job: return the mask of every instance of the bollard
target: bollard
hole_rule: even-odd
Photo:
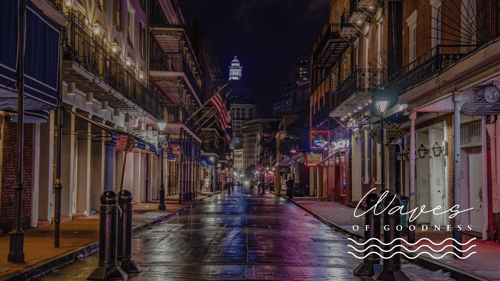
[[[127,190],[123,190],[118,193],[118,203],[122,211],[119,221],[118,226],[118,254],[117,256],[118,264],[127,274],[136,273],[140,273],[142,269],[136,262],[132,260],[132,205],[131,203],[133,198],[131,193]]]
[[[100,198],[101,203],[100,210],[99,248],[99,255],[98,268],[94,270],[92,274],[86,280],[128,280],[128,275],[121,268],[116,265],[117,261],[117,250],[118,228],[118,212],[117,197],[115,193],[111,191],[105,191]]]
[[[384,211],[384,243],[389,245],[382,247],[386,252],[383,253],[384,260],[383,261],[383,269],[373,276],[372,280],[386,280],[393,281],[391,280],[400,281],[398,280],[406,281],[410,280],[402,270],[401,272],[401,254],[392,255],[395,253],[403,250],[403,247],[394,247],[401,244],[400,238],[401,234],[401,230],[398,230],[398,225],[401,229],[401,215],[399,210],[390,212],[396,207],[400,207],[401,203],[399,198],[390,193],[384,201],[385,210]],[[394,249],[389,252],[393,247]],[[389,257],[393,255],[390,259]]]
[[[380,251],[375,247],[371,245],[381,246],[378,241],[372,240],[364,245],[364,250],[363,255],[368,255],[360,265],[354,269],[354,275],[359,276],[365,276],[370,277],[374,275],[374,265],[380,263],[380,257],[374,252],[378,253]],[[380,222],[381,224],[380,214],[375,215],[376,210],[365,213],[365,226],[364,241],[368,241],[369,239],[374,238],[380,241]],[[366,206],[367,210],[373,207],[377,202],[378,198],[377,194],[373,193],[367,195],[366,202]]]

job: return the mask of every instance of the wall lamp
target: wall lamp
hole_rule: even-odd
[[[428,149],[425,148],[423,144],[422,144],[420,148],[416,151],[418,151],[419,158],[421,158],[421,159],[425,157],[426,154],[428,154]]]

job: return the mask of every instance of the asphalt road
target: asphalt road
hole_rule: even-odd
[[[352,270],[361,262],[348,254],[349,241],[342,235],[334,231],[287,200],[271,194],[259,195],[243,188],[229,194],[225,193],[210,197],[203,202],[159,225],[135,234],[133,240],[133,259],[144,269],[139,275],[130,275],[129,280],[146,280],[150,281],[163,280],[267,280],[361,280],[352,274]],[[85,280],[96,267],[98,258],[96,254],[52,273],[40,280]],[[450,280],[434,276],[431,272],[413,265],[405,266],[412,280],[427,280],[432,276],[434,280]]]

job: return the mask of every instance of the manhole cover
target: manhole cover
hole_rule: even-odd
[[[12,267],[0,267],[0,273],[8,271],[12,269]]]

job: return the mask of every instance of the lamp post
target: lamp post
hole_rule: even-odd
[[[161,145],[161,176],[160,195],[160,199],[159,210],[166,210],[165,201],[165,195],[164,176],[164,146],[167,142],[167,140],[165,140]],[[159,122],[158,121],[159,130],[160,128],[160,133],[163,133],[166,125],[167,124],[163,121]]]
[[[382,185],[381,193],[385,192],[386,188],[385,187],[385,138],[384,119],[385,113],[387,109],[389,104],[389,100],[380,99],[375,102],[375,106],[380,116],[381,120],[381,125],[382,143],[381,164],[381,187]]]

